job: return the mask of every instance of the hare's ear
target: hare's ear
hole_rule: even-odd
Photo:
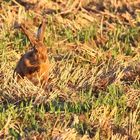
[[[37,39],[42,42],[44,41],[44,37],[46,28],[46,20],[44,19],[43,18],[42,22],[39,27],[37,33]]]
[[[21,24],[20,27],[25,35],[26,35],[33,47],[36,43],[36,39],[34,35],[33,36],[33,32],[32,34],[27,27],[23,24]]]

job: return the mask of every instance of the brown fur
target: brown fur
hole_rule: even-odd
[[[14,71],[14,78],[15,76],[15,72],[18,76],[18,80],[22,78],[26,77],[36,85],[37,84],[40,82],[42,84],[46,84],[48,80],[49,70],[50,64],[49,66],[49,61],[47,52],[47,48],[44,44],[43,41],[45,29],[45,21],[43,21],[38,30],[37,38],[34,37],[32,33],[29,32],[25,24],[20,25],[20,27],[25,34],[28,38],[29,39],[31,44],[32,44],[32,50],[31,50],[23,55],[20,59]]]

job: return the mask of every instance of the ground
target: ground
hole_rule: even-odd
[[[120,0],[116,1],[104,0],[76,0],[42,0],[38,1],[6,0],[0,1],[0,104],[0,139],[41,139],[64,140],[81,140],[100,139],[104,140],[108,139],[117,140],[136,140],[140,139],[140,34],[140,2],[137,0]],[[21,56],[30,49],[30,43],[26,36],[22,33],[20,29],[15,28],[15,22],[26,22],[30,24],[31,30],[35,33],[37,28],[41,22],[42,18],[46,18],[47,22],[47,28],[45,32],[45,43],[48,50],[49,58],[51,65],[48,84],[44,90],[41,86],[35,86],[29,80],[25,79],[18,83],[13,77],[13,72],[16,65]]]

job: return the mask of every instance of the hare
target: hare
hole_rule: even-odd
[[[38,83],[45,84],[46,84],[48,80],[49,70],[50,64],[49,66],[49,61],[47,52],[47,48],[43,41],[44,41],[44,35],[46,27],[46,25],[45,20],[43,20],[38,29],[36,37],[32,34],[26,26],[25,24],[20,24],[19,26],[23,32],[28,38],[31,44],[32,48],[31,50],[26,53],[20,58],[19,62],[18,62],[13,74],[13,76],[14,78],[16,73],[17,75],[17,80],[19,80],[25,77],[27,77],[33,84],[37,85]]]

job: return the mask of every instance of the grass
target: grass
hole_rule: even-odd
[[[81,7],[77,9],[78,5],[72,6],[75,1],[66,1],[62,2],[47,0],[47,4],[41,9],[33,9],[25,11],[24,7],[20,6],[15,7],[10,0],[0,2],[0,71],[0,139],[54,139],[78,140],[93,139],[97,140],[102,139],[120,140],[129,139],[140,139],[140,85],[139,80],[140,76],[139,61],[139,53],[140,45],[139,34],[140,30],[139,25],[139,8],[129,0],[128,4],[128,8],[125,8],[125,1],[121,1],[120,5],[106,1],[100,3],[105,9],[104,11],[99,5],[98,1],[93,2],[89,1],[81,3]],[[17,62],[22,54],[29,50],[29,42],[25,35],[19,30],[13,28],[15,19],[19,21],[27,19],[32,21],[36,21],[31,29],[35,31],[38,24],[38,20],[41,21],[43,11],[51,6],[52,10],[56,4],[58,11],[54,14],[45,14],[48,22],[45,37],[45,43],[48,47],[48,51],[51,67],[49,78],[49,83],[46,91],[39,86],[35,86],[26,78],[22,82],[18,83],[12,77],[13,71]],[[66,14],[58,14],[69,7],[74,9]],[[134,15],[130,12],[133,7]],[[107,6],[109,3],[110,7]]]

